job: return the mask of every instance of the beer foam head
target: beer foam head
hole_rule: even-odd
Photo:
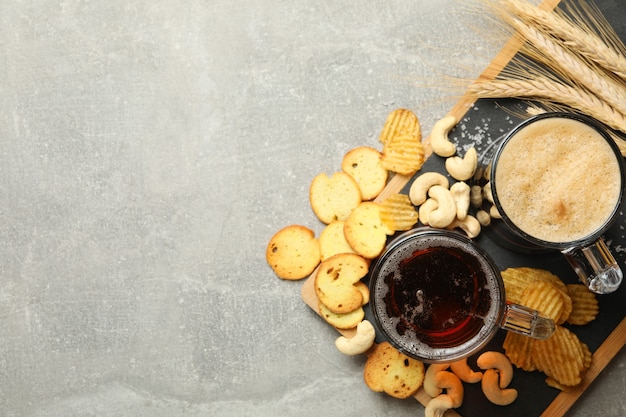
[[[552,117],[538,120],[525,126],[514,134],[504,145],[495,164],[494,191],[501,213],[522,231],[533,237],[548,242],[560,243],[577,241],[592,235],[602,228],[612,216],[620,202],[622,179],[618,157],[605,138],[591,126],[577,120],[561,117]]]

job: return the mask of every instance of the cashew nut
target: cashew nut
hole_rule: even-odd
[[[468,150],[463,158],[459,157],[459,156],[447,158],[445,164],[446,169],[452,177],[460,181],[464,181],[472,178],[476,170],[478,162],[477,152],[475,148],[473,147]]]
[[[477,219],[481,225],[482,226],[489,226],[491,222],[491,216],[484,210],[479,210],[476,214]]]
[[[429,189],[428,194],[430,197],[437,201],[438,205],[437,209],[433,210],[428,216],[428,222],[430,226],[437,228],[446,228],[456,219],[456,204],[449,190],[443,186],[435,185]]]
[[[494,201],[491,186],[491,182],[488,182],[484,185],[483,190],[483,195],[485,199],[491,203],[495,202]]]
[[[509,385],[513,377],[513,368],[510,361],[503,353],[495,351],[487,351],[480,355],[477,360],[478,367],[484,370],[495,369],[499,375],[499,387],[503,389]]]
[[[357,355],[365,352],[370,349],[374,342],[375,336],[375,330],[372,324],[366,320],[362,320],[357,326],[355,335],[351,338],[347,338],[343,336],[338,337],[335,342],[336,348],[341,352],[347,355]]]
[[[456,151],[456,147],[448,138],[448,133],[457,123],[455,116],[449,115],[437,121],[433,126],[430,137],[430,142],[434,153],[439,156],[444,157],[452,156]]]
[[[501,389],[498,382],[499,377],[497,371],[494,369],[489,369],[484,372],[481,384],[482,391],[487,399],[491,402],[497,405],[504,406],[508,405],[515,401],[518,395],[517,389],[511,388]]]
[[[450,363],[450,367],[453,373],[458,376],[461,381],[469,383],[474,383],[479,382],[482,378],[482,372],[478,372],[471,369],[467,363],[467,358]]]
[[[483,174],[483,178],[488,181],[490,181],[491,169],[492,164],[490,162],[484,169]]]
[[[451,229],[459,228],[463,230],[470,239],[477,237],[480,233],[481,229],[481,225],[475,217],[471,215],[467,215],[463,220],[459,220],[458,218],[454,219],[452,223],[446,228]]]
[[[470,192],[470,199],[472,206],[476,207],[480,207],[482,205],[483,199],[482,191],[482,187],[477,185],[475,185],[471,187]]]
[[[436,200],[429,198],[419,207],[418,214],[418,219],[425,225],[429,224],[428,219],[431,212],[438,208],[438,204]]]
[[[492,218],[501,219],[501,216],[495,204],[490,207],[489,214]]]
[[[443,417],[446,411],[453,408],[453,399],[449,395],[443,394],[434,398],[429,401],[425,408],[425,417]]]
[[[460,407],[463,401],[464,394],[464,390],[463,385],[461,381],[458,376],[451,372],[447,371],[441,371],[435,374],[434,381],[437,387],[445,390],[447,395],[452,399],[453,407],[454,408]]]
[[[467,216],[469,208],[470,202],[470,186],[463,182],[457,182],[450,187],[450,191],[453,197],[456,204],[456,215],[457,219],[462,220]]]
[[[427,172],[422,174],[415,179],[412,184],[409,191],[409,197],[412,203],[417,206],[421,205],[427,198],[427,193],[430,188],[435,185],[439,185],[448,188],[449,186],[449,179],[442,174],[437,172]]]
[[[437,386],[435,379],[436,374],[440,372],[444,371],[449,368],[450,364],[433,364],[429,365],[425,373],[423,384],[423,388],[428,395],[432,397],[437,397],[442,392],[442,388]]]

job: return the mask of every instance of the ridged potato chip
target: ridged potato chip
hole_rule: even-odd
[[[507,332],[503,345],[506,355],[514,366],[527,371],[533,371],[537,369],[535,364],[534,364],[532,355],[534,339],[524,335],[512,332]]]
[[[567,294],[567,288],[560,278],[549,271],[541,269],[526,267],[517,267],[515,268],[508,268],[501,273],[504,282],[507,300],[514,303],[521,303],[521,297],[524,290],[527,286],[534,282],[540,281],[552,283],[559,289]]]
[[[415,136],[419,142],[421,139],[421,130],[418,118],[413,112],[407,109],[400,108],[394,110],[389,114],[383,127],[383,129],[378,140],[385,146],[391,139],[399,135],[408,134]]]
[[[587,324],[595,319],[599,312],[599,304],[595,294],[589,291],[587,287],[581,284],[569,284],[566,286],[569,295],[572,301],[572,310],[567,319],[568,323],[576,325],[583,325]]]
[[[583,365],[585,369],[589,369],[591,365],[592,361],[593,358],[592,353],[589,348],[586,344],[581,342],[581,344],[583,351],[584,358],[583,361],[584,365]]]
[[[572,311],[573,307],[573,302],[570,296],[567,292],[563,292],[562,290],[559,290],[561,296],[563,300],[563,307],[562,311],[561,316],[557,319],[556,324],[562,324],[566,322],[570,315]]]
[[[557,276],[546,270],[522,267],[523,268],[510,268],[502,272],[506,292],[507,300],[521,304],[538,311],[544,316],[552,318],[556,324],[586,324],[595,318],[599,310],[596,296],[581,284],[564,284]],[[592,355],[587,345],[581,342],[577,336],[567,328],[557,325],[554,333],[548,340],[536,340],[523,335],[510,332],[506,335],[503,345],[506,355],[515,366],[528,371],[538,370],[546,374],[546,384],[557,389],[566,390],[580,383],[592,360]]]
[[[389,171],[404,175],[412,175],[421,168],[425,161],[425,155],[421,139],[412,134],[402,134],[392,138],[385,145],[382,151],[381,165]]]
[[[564,391],[571,389],[573,387],[565,385],[561,383],[557,380],[551,377],[547,377],[545,381],[548,386]],[[581,342],[581,346],[583,350],[584,359],[583,360],[583,367],[585,370],[589,368],[592,359],[592,355],[587,345]]]
[[[527,286],[522,293],[520,303],[525,306],[538,311],[543,316],[551,319],[557,324],[564,313],[565,298],[569,298],[567,294],[558,289],[554,284],[542,281],[537,281]],[[570,304],[571,307],[571,299]]]
[[[394,194],[383,201],[380,205],[380,217],[382,222],[392,231],[404,231],[409,230],[418,222],[418,213],[407,195],[403,194]]]
[[[583,377],[591,362],[587,357],[586,349],[575,334],[569,330],[561,326],[557,326],[554,334],[549,338],[545,340],[534,340],[532,355],[538,370],[546,374],[548,378],[548,384],[552,380],[564,388],[576,386],[581,382]]]

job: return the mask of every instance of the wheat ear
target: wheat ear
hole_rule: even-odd
[[[557,73],[576,84],[586,88],[604,100],[622,114],[626,114],[626,97],[623,86],[617,83],[605,73],[599,72],[575,55],[560,47],[538,30],[517,20],[514,24],[519,33],[530,42],[539,53],[526,52],[530,56],[534,56],[550,67]]]
[[[538,77],[526,80],[520,79],[499,79],[488,81],[480,81],[469,85],[467,91],[471,97],[480,98],[510,98],[541,99],[562,104],[582,112],[586,113],[609,126],[619,131],[626,132],[626,117],[602,100],[586,91],[553,81],[545,77]]]
[[[626,57],[606,44],[600,37],[590,31],[585,30],[573,24],[565,18],[555,13],[550,13],[531,4],[517,0],[507,0],[504,5],[509,11],[525,22],[540,28],[548,34],[562,40],[569,49],[576,52],[626,81]]]

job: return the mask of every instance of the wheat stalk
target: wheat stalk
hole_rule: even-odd
[[[510,12],[527,24],[531,24],[557,39],[561,39],[568,49],[576,52],[587,59],[599,65],[603,68],[613,73],[622,79],[626,81],[626,57],[606,43],[588,27],[584,29],[576,25],[565,17],[556,13],[550,13],[531,4],[518,0],[508,0],[503,3]]]
[[[565,5],[571,17],[567,17],[564,12],[543,12],[541,6],[537,7],[519,0],[480,0],[487,5],[502,24],[515,31],[522,44],[519,51],[495,79],[485,76],[467,87],[467,95],[472,98],[507,98],[532,99],[548,107],[569,108],[593,117],[616,131],[612,138],[626,157],[626,141],[619,133],[626,134],[626,88],[619,76],[621,72],[626,73],[626,48],[614,32],[602,27],[602,15],[586,5],[579,9],[572,5]],[[609,71],[613,64],[621,69],[615,73]],[[582,11],[590,12],[591,18],[584,17]],[[582,49],[584,53],[578,53],[577,49]],[[606,61],[615,61],[610,65]]]
[[[539,30],[514,18],[511,23],[517,29],[520,34],[532,44],[532,48],[536,48],[537,54],[526,45],[526,54],[534,59],[539,60],[572,83],[583,86],[605,101],[612,107],[623,114],[626,114],[626,95],[623,85],[616,83],[615,80],[593,67],[553,41]]]
[[[538,76],[532,79],[499,79],[487,81],[481,81],[468,85],[467,94],[475,98],[502,98],[541,99],[564,105],[585,113],[614,129],[626,132],[626,117],[605,102],[594,95],[582,89],[556,82],[546,77]],[[626,141],[613,137],[623,155],[626,155]]]

